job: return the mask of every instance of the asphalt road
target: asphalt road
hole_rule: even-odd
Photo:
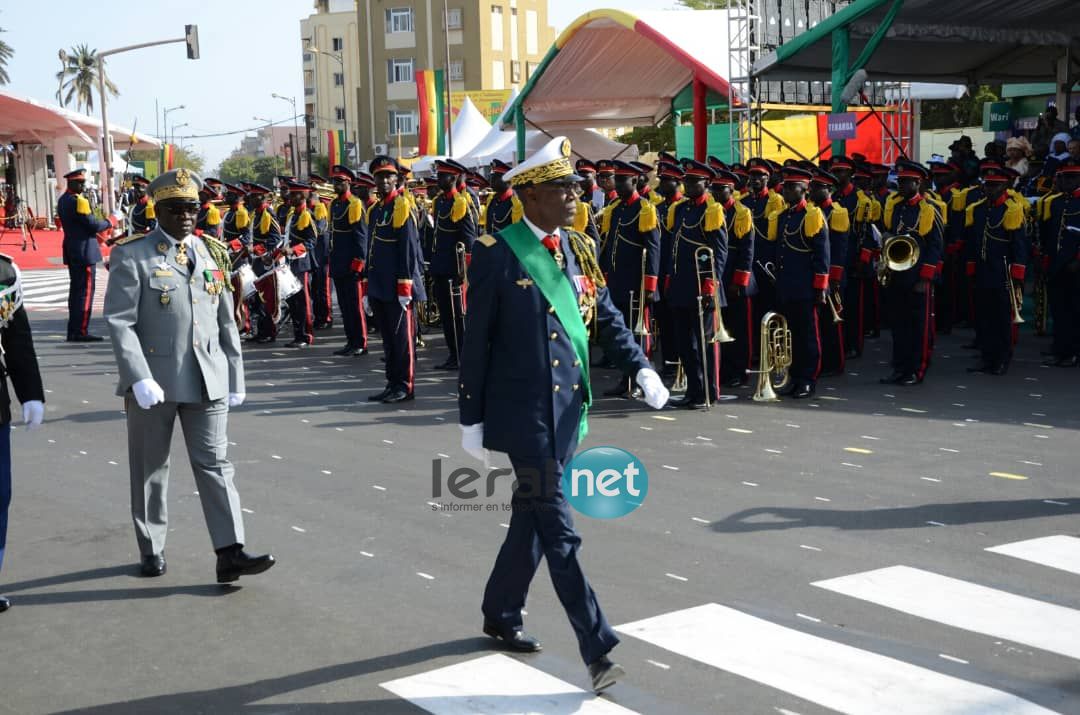
[[[110,347],[63,343],[62,314],[31,313],[48,391],[45,429],[13,432],[15,487],[7,556],[0,586],[14,606],[0,617],[0,713],[354,713],[483,712],[600,713],[1043,712],[1080,713],[1080,549],[1077,420],[1080,371],[1040,368],[1038,352],[1047,343],[1026,333],[1011,372],[1003,378],[964,375],[966,333],[941,338],[927,383],[915,388],[882,388],[876,380],[886,369],[887,339],[871,342],[848,376],[822,381],[817,401],[759,405],[741,396],[704,413],[647,410],[644,404],[606,398],[596,404],[586,446],[616,445],[635,453],[649,470],[650,489],[643,507],[619,520],[576,519],[584,540],[582,560],[610,622],[621,630],[622,643],[612,654],[629,675],[599,699],[591,695],[575,641],[543,565],[533,585],[525,627],[545,643],[538,656],[505,655],[481,634],[480,596],[507,522],[508,481],[499,484],[489,512],[440,512],[432,495],[432,460],[441,459],[443,470],[476,464],[459,449],[454,376],[430,369],[445,357],[435,339],[420,354],[416,401],[402,407],[367,404],[365,397],[383,386],[378,347],[364,358],[334,358],[341,330],[318,334],[317,345],[304,352],[261,346],[247,351],[248,402],[230,417],[230,441],[252,552],[272,551],[280,562],[269,572],[228,589],[214,584],[214,558],[178,430],[174,443],[166,576],[141,580],[128,506],[126,436]],[[603,390],[615,376],[601,371],[593,380]]]

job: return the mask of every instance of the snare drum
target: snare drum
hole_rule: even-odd
[[[274,272],[277,276],[277,293],[279,300],[283,302],[301,291],[303,287],[300,281],[292,272],[287,265],[280,265],[275,267]]]
[[[233,274],[234,283],[238,283],[243,300],[250,298],[256,292],[255,277],[254,271],[250,264],[244,263]]]

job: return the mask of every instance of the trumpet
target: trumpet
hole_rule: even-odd
[[[843,322],[842,312],[843,308],[842,299],[839,288],[835,288],[830,290],[826,291],[826,303],[831,313],[833,323],[838,323]]]
[[[1005,285],[1010,297],[1011,318],[1011,324],[1016,325],[1022,324],[1026,321],[1022,318],[1021,312],[1023,303],[1023,290],[1022,285],[1015,285],[1011,277],[1007,259],[1003,259],[1005,274]]]
[[[699,246],[694,253],[697,275],[699,303],[698,317],[704,335],[704,301],[707,295],[712,295],[713,307],[717,325],[713,336],[708,340],[708,344],[735,342],[735,339],[727,331],[722,319],[719,297],[720,283],[715,271],[714,252],[709,246]],[[707,344],[703,336],[702,345]]]
[[[646,252],[643,247],[641,257],[641,279],[636,301],[632,290],[630,294],[630,301],[629,310],[633,334],[643,339],[650,336],[649,326],[645,318],[645,309],[647,302],[645,290],[646,257]]]
[[[757,402],[778,402],[776,391],[781,390],[787,385],[790,379],[789,369],[792,362],[792,336],[785,317],[777,312],[768,312],[762,318],[760,330],[760,364],[758,370],[746,370],[751,374],[756,373],[759,377],[752,399]]]
[[[882,247],[882,257],[878,269],[878,280],[883,287],[888,285],[891,280],[891,274],[907,271],[914,267],[918,262],[920,254],[920,248],[917,240],[909,234],[899,234],[890,237],[885,240]]]

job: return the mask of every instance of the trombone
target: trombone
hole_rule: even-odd
[[[792,336],[785,317],[777,312],[768,312],[762,318],[760,330],[760,364],[758,370],[747,370],[748,374],[758,374],[758,383],[752,398],[755,402],[774,402],[779,400],[776,393],[788,384],[790,377],[789,369],[792,362]]]
[[[454,278],[449,279],[449,302],[451,313],[450,317],[455,344],[453,350],[455,356],[459,352],[460,344],[460,337],[458,333],[457,324],[459,318],[463,319],[466,313],[465,304],[466,251],[464,244],[457,242],[455,246],[455,258],[458,284]]]
[[[636,299],[634,291],[630,291],[628,313],[632,332],[636,337],[642,352],[646,354],[647,360],[649,356],[646,351],[647,341],[650,336],[649,323],[645,317],[647,302],[645,290],[645,280],[647,255],[646,249],[642,246],[641,259],[641,278]],[[632,376],[628,381],[628,390],[632,395],[635,389]]]
[[[711,295],[717,324],[714,334],[708,341],[709,344],[734,342],[735,338],[728,333],[722,319],[719,298],[720,281],[716,275],[713,249],[707,246],[699,246],[694,252],[697,274],[697,279],[699,302],[699,321],[703,332],[704,320],[704,305],[705,295]],[[702,344],[706,344],[703,337]]]
[[[1023,301],[1023,290],[1022,285],[1015,285],[1011,277],[1007,259],[1003,258],[1004,269],[1005,273],[1005,285],[1009,295],[1010,300],[1011,324],[1016,325],[1022,324],[1026,321],[1022,318],[1021,312]]]

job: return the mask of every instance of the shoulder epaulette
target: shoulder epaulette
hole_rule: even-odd
[[[1022,196],[1020,200],[1010,199],[1006,201],[1006,209],[1003,221],[1003,227],[1007,230],[1017,230],[1023,226],[1025,219],[1025,206],[1023,205],[1028,203]]]
[[[210,205],[207,212],[207,224],[214,227],[220,223],[221,217],[219,209],[215,205]]]
[[[244,229],[250,224],[250,215],[245,206],[240,205],[236,211],[236,215],[235,224],[237,229]]]
[[[930,234],[939,215],[939,208],[941,205],[932,197],[921,202],[919,208],[918,231],[921,236],[926,236]]]
[[[76,213],[83,215],[89,215],[91,212],[89,201],[85,197],[80,194],[75,195],[76,201]]]
[[[411,207],[408,198],[404,195],[398,195],[394,201],[392,219],[392,227],[395,229],[399,228],[405,224],[411,215]]]
[[[684,197],[677,200],[670,205],[666,213],[665,222],[666,229],[670,231],[674,229],[674,223],[676,214],[676,210],[678,206],[688,200]]]
[[[1041,211],[1037,214],[1037,218],[1046,221],[1050,219],[1053,205],[1055,201],[1064,195],[1061,193],[1053,193],[1040,198],[1040,205]]]
[[[311,213],[305,208],[301,210],[299,217],[296,220],[295,226],[297,230],[303,230],[307,228],[311,225]]]
[[[779,218],[783,211],[784,210],[779,210],[768,213],[768,224],[766,236],[767,240],[774,241],[777,239]]]
[[[848,210],[843,206],[834,204],[833,210],[829,218],[829,226],[831,231],[842,232],[848,232],[850,229],[850,216]],[[860,198],[860,208],[862,205]]]
[[[524,216],[523,205],[515,193],[511,200],[512,205],[511,212],[511,221],[515,223],[519,222]],[[586,222],[587,220],[587,213],[586,215]]]
[[[965,218],[965,227],[970,227],[974,225],[974,210],[986,201],[985,197],[974,202],[966,207]]]
[[[781,194],[770,190],[766,205],[766,214],[778,213],[788,207]]]
[[[476,242],[480,244],[485,247],[490,247],[494,245],[498,240],[492,235],[488,234],[483,234],[476,239]]]
[[[469,205],[469,198],[467,193],[459,192],[454,196],[450,214],[451,221],[457,222],[464,218],[468,211]]]
[[[347,219],[350,224],[356,223],[364,218],[365,214],[364,208],[362,203],[357,197],[352,196],[349,201]]]
[[[638,230],[642,232],[652,231],[658,227],[658,217],[655,206],[647,200],[645,201],[639,201],[640,206],[638,220]]]
[[[735,209],[735,216],[732,227],[732,230],[736,238],[741,238],[749,234],[753,228],[753,215],[751,210],[740,202],[736,200]]]
[[[808,204],[806,208],[806,214],[803,225],[804,229],[804,235],[807,237],[812,237],[820,233],[825,226],[825,219],[824,214],[820,208],[816,206]]]
[[[967,192],[969,191],[969,187],[953,189],[950,200],[951,208],[954,211],[962,211],[966,209]]]
[[[121,237],[114,242],[114,246],[120,246],[128,244],[149,235],[149,233],[133,233],[133,234]]]
[[[156,213],[153,200],[148,200],[146,206],[144,215],[146,219],[156,219]]]
[[[601,233],[606,236],[610,229],[611,222],[614,209],[620,204],[620,200],[617,199],[603,209],[601,221]]]
[[[889,195],[886,199],[883,210],[883,222],[886,227],[887,228],[891,226],[893,213],[896,205],[902,197],[897,192]]]
[[[261,234],[265,234],[269,232],[273,218],[269,210],[264,210],[259,225],[259,231]]]
[[[490,206],[494,199],[494,194],[491,194],[483,203],[480,209],[479,221],[480,227],[486,227],[487,215]]]
[[[708,196],[704,216],[704,231],[717,231],[724,227],[724,210],[721,204],[713,200],[711,196]]]

